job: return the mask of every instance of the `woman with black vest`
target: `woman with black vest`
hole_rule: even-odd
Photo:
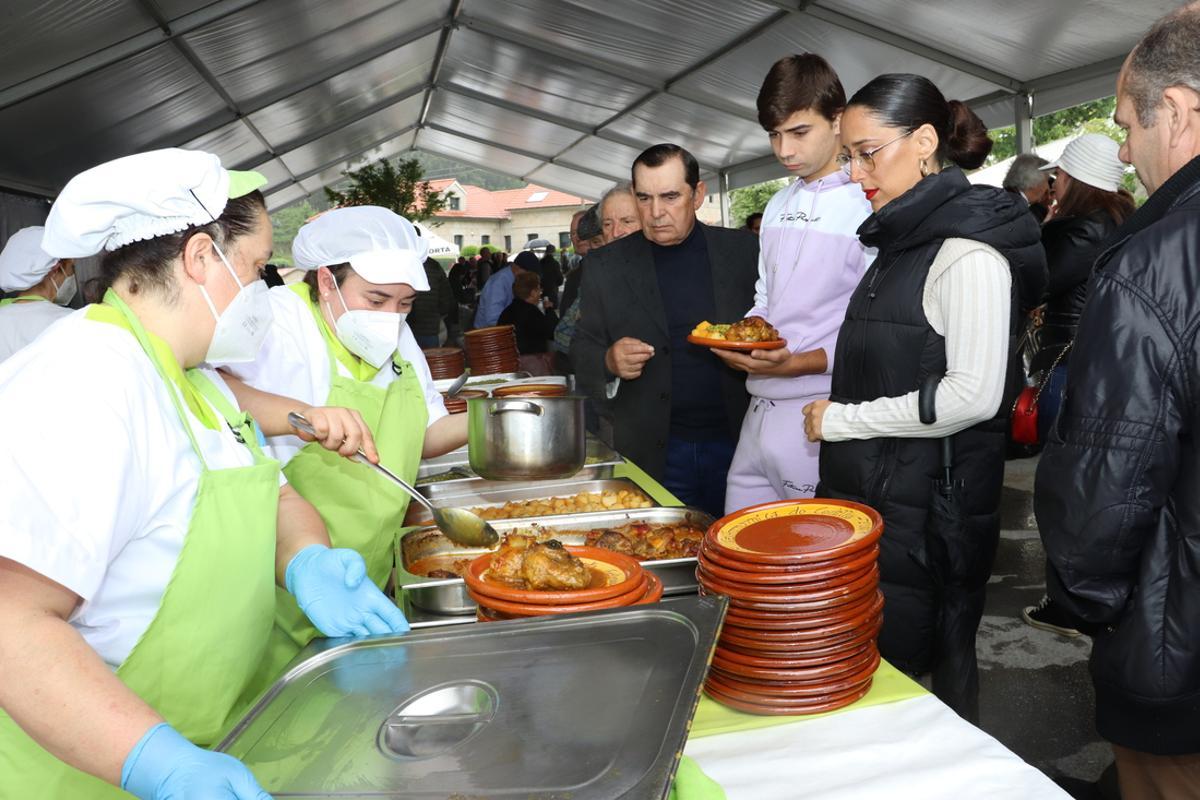
[[[1020,313],[1041,301],[1047,271],[1037,223],[1020,200],[998,188],[970,185],[961,168],[980,167],[992,145],[982,121],[962,103],[947,100],[929,79],[908,73],[878,76],[852,96],[842,118],[843,168],[861,185],[875,212],[857,230],[863,245],[878,248],[878,256],[852,296],[836,347],[830,400],[816,401],[804,409],[809,440],[821,441],[819,496],[864,502],[880,511],[886,524],[879,560],[886,604],[879,646],[885,658],[912,675],[933,672],[933,691],[968,720],[976,718],[978,691],[975,639],[998,535],[1008,407],[1019,385],[1019,374],[1009,358]],[[943,478],[943,441],[951,437],[953,478],[960,486],[962,516],[953,567],[942,554],[944,519],[931,514],[936,482]]]

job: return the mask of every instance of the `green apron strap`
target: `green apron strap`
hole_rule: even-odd
[[[20,301],[38,301],[49,302],[48,299],[39,295],[22,295],[16,297],[0,300],[0,307],[2,307],[16,303]]]
[[[205,373],[195,369],[191,369],[186,372],[187,379],[224,419],[236,438],[250,450],[257,461],[270,458],[261,450],[262,435],[258,426],[250,414],[234,406]]]

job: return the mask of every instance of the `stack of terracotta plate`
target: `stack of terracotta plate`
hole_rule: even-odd
[[[474,398],[488,397],[488,392],[484,390],[462,389],[458,394],[453,397],[449,397],[445,392],[441,392],[446,410],[450,414],[465,413],[468,409],[468,400]]]
[[[875,641],[882,622],[883,599],[878,587],[877,557],[883,528],[879,513],[857,503],[828,500],[789,500],[750,507],[715,522],[707,532],[698,561],[697,574],[702,593],[728,596],[730,604],[705,688],[712,698],[732,708],[763,715],[816,713],[847,706],[867,693],[880,659]]]
[[[592,582],[587,588],[566,591],[518,589],[492,579],[488,572],[493,554],[488,553],[472,561],[464,575],[468,593],[479,605],[479,620],[492,621],[572,613],[653,603],[661,599],[663,591],[662,581],[651,572],[644,570],[639,562],[629,556],[600,548],[567,546],[566,550],[580,558],[592,573]]]
[[[559,397],[567,395],[567,388],[565,384],[549,383],[529,383],[525,384],[514,384],[498,387],[492,391],[492,395],[497,398],[506,397]]]
[[[468,362],[474,375],[518,372],[519,358],[514,327],[510,325],[500,325],[468,331],[464,336]]]
[[[457,347],[438,347],[423,350],[427,362],[433,379],[437,380],[458,378],[466,369],[466,356],[463,350]]]

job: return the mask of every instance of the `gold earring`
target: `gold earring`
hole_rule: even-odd
[[[923,159],[919,161],[919,166],[922,177],[928,177],[929,173],[928,167],[925,160]]]

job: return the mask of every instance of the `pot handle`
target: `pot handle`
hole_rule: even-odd
[[[543,413],[543,409],[540,405],[526,400],[512,399],[510,400],[501,400],[493,403],[489,411],[490,415],[495,415],[510,412],[516,412],[531,413],[540,417]]]

